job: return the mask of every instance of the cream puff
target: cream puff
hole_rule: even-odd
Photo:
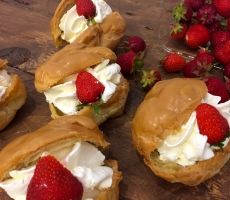
[[[35,75],[35,88],[46,96],[46,100],[49,104],[53,119],[65,115],[86,115],[91,117],[99,124],[100,124],[110,117],[114,117],[122,114],[126,101],[129,89],[129,85],[126,79],[121,74],[119,65],[115,63],[116,59],[116,55],[109,49],[104,47],[99,47],[79,48],[79,46],[73,45],[71,44],[62,49],[54,55],[37,69]]]
[[[14,74],[10,75],[7,71],[7,61],[5,60],[0,59],[0,130],[4,129],[13,119],[15,117],[16,113],[24,104],[26,100],[26,90],[24,84],[18,75]]]
[[[91,199],[98,200],[119,200],[119,185],[122,175],[118,170],[118,163],[114,160],[107,160],[102,151],[106,149],[109,145],[105,140],[102,133],[92,119],[82,116],[65,116],[54,120],[43,127],[33,132],[17,138],[4,147],[0,152],[0,158],[2,162],[0,169],[0,188],[4,189],[10,198],[17,200],[36,199],[32,197],[46,200],[49,196],[53,199],[59,199],[63,195],[69,199],[77,199],[87,200]]]
[[[52,19],[51,24],[51,30],[54,42],[57,47],[60,47],[66,44],[73,43],[82,43],[88,46],[102,46],[107,47],[113,49],[117,46],[120,40],[123,36],[126,28],[126,23],[122,16],[117,12],[113,12],[110,6],[103,0],[87,0],[91,7],[86,9],[86,15],[82,8],[81,1],[71,0],[62,0],[58,6]],[[96,43],[92,43],[92,38],[96,38]],[[88,16],[89,9],[91,9],[92,15]]]
[[[230,117],[230,101],[220,104],[221,98],[208,93],[208,89],[203,81],[194,79],[188,79],[176,78],[174,79],[158,82],[147,95],[144,100],[138,108],[132,123],[132,131],[133,141],[138,151],[144,158],[145,162],[155,174],[172,183],[179,182],[191,186],[197,185],[217,174],[229,159],[230,155],[229,131]]]

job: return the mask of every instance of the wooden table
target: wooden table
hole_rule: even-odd
[[[50,119],[50,114],[44,96],[36,92],[33,85],[33,73],[38,64],[42,62],[50,55],[56,51],[51,39],[49,28],[49,22],[53,11],[59,0],[0,0],[0,6],[1,10],[0,19],[0,57],[9,59],[10,65],[10,70],[21,75],[27,85],[28,97],[26,104],[18,113],[15,119],[8,128],[0,133],[0,143],[1,147],[17,136],[34,130],[47,123]],[[204,200],[215,199],[230,199],[230,192],[228,185],[230,182],[230,163],[228,163],[218,175],[197,187],[187,187],[180,184],[170,184],[155,176],[144,164],[141,157],[137,153],[132,144],[130,127],[133,116],[137,107],[142,100],[145,94],[138,86],[134,78],[130,78],[131,89],[124,115],[115,119],[109,120],[101,126],[101,128],[112,145],[109,153],[110,157],[118,160],[124,177],[120,187],[120,200],[156,200],[177,199],[196,200],[200,199]],[[159,28],[163,26],[168,27],[167,13],[168,8],[161,5],[163,1],[159,0],[108,0],[109,4],[116,10],[120,11],[126,19],[128,24],[127,33],[129,35],[134,34],[142,36],[146,41],[148,45],[148,52],[145,61],[147,66],[156,66],[164,53],[161,47],[163,40],[158,38]],[[164,79],[179,75],[167,75],[161,70]],[[3,193],[0,196],[1,200],[7,199]]]

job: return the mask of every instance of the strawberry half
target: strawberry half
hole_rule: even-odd
[[[208,138],[208,142],[212,145],[216,145],[224,141],[224,139],[228,136],[229,130],[229,126],[227,121],[219,112],[216,108],[208,104],[204,103],[203,103],[199,105],[196,110],[196,114],[198,126],[201,134],[206,135]]]
[[[57,161],[54,157],[50,156],[46,156],[41,158],[38,162],[36,167],[35,172],[28,187],[26,200],[62,200],[66,199],[77,200],[81,200],[83,193],[83,188],[82,184],[78,180],[78,179],[73,176],[70,171],[63,167],[62,164]]]
[[[76,84],[77,96],[81,103],[85,104],[92,103],[93,103],[100,99],[101,96],[105,89],[101,82],[100,82],[91,74],[89,72],[83,71],[84,72],[80,72],[77,77]]]
[[[92,1],[93,0],[76,0],[76,7],[78,15],[81,16],[83,15],[86,19],[91,19],[95,17],[96,13],[96,7]]]

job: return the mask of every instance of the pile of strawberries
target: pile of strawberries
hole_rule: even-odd
[[[185,0],[174,7],[173,13],[174,23],[172,30],[171,35],[171,39],[182,41],[191,49],[197,49],[197,53],[194,59],[187,62],[179,53],[171,53],[165,56],[162,62],[162,65],[166,72],[182,72],[185,78],[201,78],[205,81],[211,94],[221,96],[223,102],[229,100],[230,82],[229,84],[230,74],[230,0]],[[210,72],[214,69],[220,69],[225,79],[225,82],[222,80],[214,76],[210,76]]]
[[[146,51],[146,44],[144,40],[141,37],[137,36],[130,36],[125,43],[125,48],[121,48],[126,51],[122,53],[123,54],[118,55],[117,62],[120,65],[121,69],[121,73],[126,77],[127,77],[132,74],[138,74],[140,78],[139,82],[141,83],[141,87],[146,90],[148,90],[157,82],[161,80],[161,76],[159,71],[154,68],[145,68],[143,59]]]

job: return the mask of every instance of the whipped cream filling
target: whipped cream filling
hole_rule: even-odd
[[[1,70],[0,71],[0,101],[1,99],[5,93],[7,89],[10,85],[11,81],[11,77],[7,72],[5,69]]]
[[[196,118],[196,112],[194,111],[191,115],[189,119],[186,124],[184,124],[178,132],[168,136],[163,143],[158,149],[159,155],[160,153],[159,159],[163,161],[169,161],[174,162],[180,165],[185,166],[194,165],[198,161],[206,160],[214,157],[214,150],[217,150],[221,148],[215,146],[211,146],[207,141],[208,140],[207,136],[200,134]],[[218,104],[220,102],[221,98],[217,96],[214,96],[208,93],[201,103],[207,103],[215,107],[226,119],[230,124],[230,100],[224,103]],[[224,143],[224,148],[228,144],[229,140],[227,137]]]
[[[70,43],[74,42],[80,35],[80,34],[88,28],[93,23],[89,23],[87,19],[83,16],[79,16],[77,13],[76,9],[76,5],[75,5],[69,10],[68,10],[66,14],[64,14],[60,21],[59,27],[62,31],[63,32],[61,36],[62,39]],[[92,0],[96,8],[96,15],[93,20],[97,23],[102,23],[103,21],[112,11],[111,7],[103,0]]]
[[[51,88],[44,92],[46,99],[47,102],[52,104],[65,114],[70,115],[78,114],[77,113],[77,105],[80,105],[81,103],[78,99],[76,95],[76,83],[75,85],[77,74],[76,74],[69,77],[62,83]],[[104,85],[105,89],[101,97],[102,101],[105,103],[110,99],[115,92],[117,87],[121,80],[120,66],[119,65],[115,63],[113,64],[109,64],[110,60],[105,60],[100,64],[98,65],[94,68],[89,68],[86,70],[90,73]]]
[[[104,166],[105,157],[96,147],[89,143],[85,142],[79,142],[75,144],[75,145],[69,153],[66,154],[62,160],[59,160],[66,168],[70,170],[73,175],[81,182],[84,188],[83,200],[87,200],[96,198],[100,191],[100,190],[111,187],[112,183],[113,172],[112,168]],[[35,166],[26,169],[10,171],[10,176],[12,178],[0,183],[0,187],[6,191],[9,196],[15,200],[26,200],[27,189],[31,179],[32,179],[35,170]],[[50,154],[45,152],[44,155]]]

